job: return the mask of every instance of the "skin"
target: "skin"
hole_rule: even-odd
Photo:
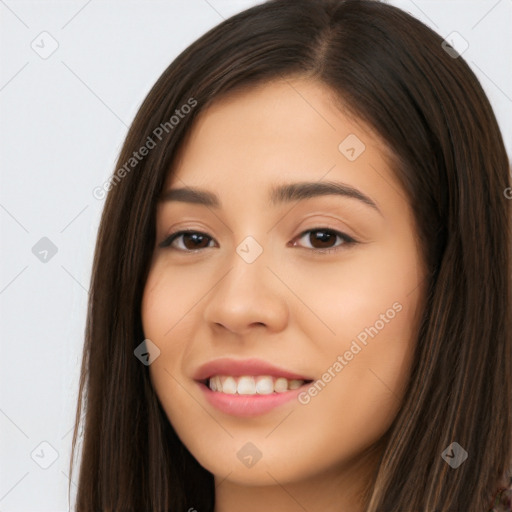
[[[364,488],[373,476],[382,453],[382,438],[398,411],[408,381],[422,306],[424,269],[411,208],[388,163],[390,152],[368,126],[336,109],[329,88],[311,79],[297,78],[272,82],[224,97],[202,112],[179,154],[163,190],[187,186],[199,187],[219,195],[221,209],[176,201],[158,203],[156,245],[141,307],[144,335],[160,348],[160,355],[150,366],[151,382],[177,435],[201,465],[214,475],[216,487],[215,512],[250,511],[362,511]],[[258,357],[300,374],[320,379],[366,327],[372,326],[397,302],[402,308],[346,363],[306,405],[294,400],[258,417],[242,418],[225,414],[208,405],[192,375],[201,364],[219,357],[247,358]],[[268,190],[273,185],[298,182],[343,182],[363,192],[376,203],[381,213],[354,198],[329,194],[269,207]],[[174,249],[158,247],[171,233],[188,228],[207,235],[194,254],[194,241],[182,236],[173,242]],[[263,253],[250,265],[235,250],[249,234],[261,245]],[[355,134],[367,148],[352,162],[337,147],[350,134]],[[249,441],[261,451],[261,459],[250,468],[241,463],[236,453]],[[321,242],[315,239],[318,230],[300,237],[304,231],[323,228],[345,233],[360,242],[349,246],[335,234]],[[320,253],[321,247],[339,247],[337,252]]]

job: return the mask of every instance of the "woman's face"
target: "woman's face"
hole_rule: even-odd
[[[272,83],[227,97],[203,112],[183,148],[163,190],[194,189],[202,194],[176,192],[158,204],[155,252],[143,296],[142,315],[144,334],[161,352],[148,369],[155,390],[176,433],[200,464],[219,478],[246,485],[276,485],[347,472],[386,432],[397,412],[407,384],[421,309],[424,273],[410,208],[384,157],[385,147],[364,125],[351,120],[334,107],[327,88],[315,81],[297,79]],[[180,235],[169,243],[169,235],[186,229],[196,234]],[[212,391],[203,383],[210,376],[220,390]],[[226,358],[230,360],[216,366],[202,366]],[[246,362],[255,359],[273,369]]]

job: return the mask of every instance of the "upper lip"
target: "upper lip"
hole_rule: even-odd
[[[204,381],[215,375],[234,376],[258,376],[267,375],[277,377],[283,377],[290,380],[294,379],[299,380],[314,380],[310,377],[306,376],[279,367],[260,359],[255,358],[240,360],[229,358],[220,358],[205,363],[198,368],[195,372],[193,378],[198,381]]]

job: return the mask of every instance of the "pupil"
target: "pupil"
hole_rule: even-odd
[[[190,247],[187,246],[186,240],[188,239],[192,239],[193,241],[194,248],[195,248],[199,247],[200,243],[200,239],[203,239],[203,243],[206,239],[207,238],[200,234],[193,233],[191,234],[185,234],[184,237],[184,243],[188,250]],[[199,238],[199,243],[198,241]]]
[[[313,235],[316,241],[329,245],[329,241],[333,241],[329,239],[333,238],[333,234],[325,231],[315,231],[316,235]],[[323,245],[322,247],[319,248],[323,248]]]

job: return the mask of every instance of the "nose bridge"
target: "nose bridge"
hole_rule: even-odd
[[[255,237],[248,235],[235,248],[232,254],[227,257],[225,271],[210,294],[204,313],[206,321],[212,324],[221,324],[230,330],[235,331],[243,330],[252,324],[264,324],[274,329],[282,328],[288,317],[288,310],[284,290],[267,267],[268,262],[269,249],[265,249]]]
[[[230,300],[230,296],[236,297],[246,297],[247,301],[253,296],[263,294],[276,292],[268,288],[273,288],[269,280],[270,273],[267,268],[268,260],[268,248],[264,249],[263,245],[258,242],[254,236],[249,235],[236,245],[233,252],[227,256],[226,263],[227,273],[218,285],[218,291],[225,299]]]

